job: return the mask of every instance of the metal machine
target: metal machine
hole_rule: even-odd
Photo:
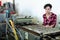
[[[22,25],[20,26],[29,25],[33,25],[37,23],[37,21],[33,18],[16,18],[14,22],[16,25]]]
[[[11,15],[8,17],[8,13],[10,14],[10,13],[11,12],[5,13],[7,12],[1,13],[1,10],[0,12],[0,32],[1,36],[0,34],[0,40],[23,40],[23,39],[19,31],[18,30],[15,26],[12,20],[10,19],[12,19],[11,16]],[[6,5],[8,6],[10,4],[7,3]],[[4,10],[3,8],[2,12]],[[11,7],[11,9],[12,9],[12,8]],[[7,17],[6,18],[6,16],[7,16]],[[10,20],[10,21],[9,22],[9,20]]]
[[[0,34],[0,40],[23,40],[22,36],[21,35],[19,30],[18,32],[18,30],[15,26],[12,20],[10,19],[12,18],[6,18],[6,14],[4,13],[5,14],[0,14],[0,32],[1,36]]]
[[[20,31],[22,35],[24,40],[26,39],[26,40],[58,40],[57,37],[59,37],[60,36],[60,27],[55,27],[55,28],[45,28],[45,27],[40,26],[39,24],[36,23],[34,24],[34,22],[32,21],[33,19],[27,19],[25,18],[25,19],[24,18],[20,18],[20,19],[15,20],[15,24],[16,26]],[[21,25],[21,23],[23,24]],[[25,37],[27,37],[25,38]],[[31,23],[31,24],[30,23]],[[27,33],[27,34],[26,34]],[[60,40],[60,39],[59,40]]]
[[[0,14],[0,40],[4,40],[6,37],[6,24],[5,19],[4,21],[5,14]]]

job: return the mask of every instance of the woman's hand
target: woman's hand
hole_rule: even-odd
[[[52,25],[50,26],[48,25],[42,27],[51,28],[54,26]]]

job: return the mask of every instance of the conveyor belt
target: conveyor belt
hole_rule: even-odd
[[[42,33],[44,34],[42,35],[49,34],[55,34],[56,35],[58,33],[60,33],[60,28],[56,27],[57,28],[47,28],[41,27],[37,25],[31,25],[27,26],[19,26],[21,30],[22,28],[25,32],[25,30],[29,32],[31,32],[38,35],[38,36]],[[18,26],[18,25],[17,24],[17,26]],[[59,35],[60,35],[60,34],[59,34]]]

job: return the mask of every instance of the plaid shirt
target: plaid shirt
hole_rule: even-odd
[[[49,25],[49,26],[54,25],[53,27],[55,27],[57,18],[56,14],[52,13],[52,14],[53,15],[49,16],[48,20],[45,13],[43,16],[43,24],[44,26]]]

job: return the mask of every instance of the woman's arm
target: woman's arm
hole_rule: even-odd
[[[52,23],[51,27],[55,27],[57,22],[57,16],[55,15],[54,14]]]
[[[53,19],[51,25],[48,27],[54,28],[56,26],[57,20],[57,16],[55,15],[53,15]]]

